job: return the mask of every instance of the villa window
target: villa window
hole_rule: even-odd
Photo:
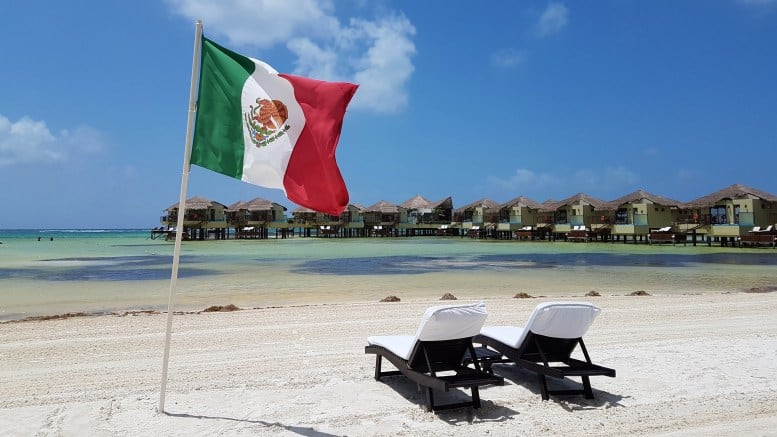
[[[726,206],[716,206],[711,208],[710,209],[710,218],[712,224],[727,224],[728,222],[726,212]]]
[[[618,209],[615,214],[615,223],[618,224],[627,224],[629,223],[628,214],[628,210],[624,208],[625,209]]]

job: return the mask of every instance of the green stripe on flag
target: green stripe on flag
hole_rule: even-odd
[[[244,84],[257,67],[252,60],[227,49],[203,37],[202,42],[198,102],[191,157],[191,163],[240,180],[243,172],[244,139],[243,134],[243,119],[241,105],[241,95]]]

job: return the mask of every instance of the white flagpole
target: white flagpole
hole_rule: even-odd
[[[189,106],[182,177],[179,201],[175,243],[168,302],[167,318],[160,395],[158,413],[164,413],[166,384],[168,377],[168,366],[171,338],[173,310],[180,256],[186,208],[185,204],[190,168],[190,162],[192,145],[193,127],[196,111],[196,100],[197,82],[199,75],[199,62],[201,46],[202,24],[198,19],[196,23],[194,49],[189,100]]]

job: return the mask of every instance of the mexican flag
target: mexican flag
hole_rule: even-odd
[[[263,187],[283,189],[288,199],[300,205],[317,211],[338,215],[347,206],[349,199],[346,187],[336,162],[335,153],[346,108],[357,88],[355,84],[323,81],[280,73],[264,62],[237,54],[202,36],[198,102],[190,163]]]

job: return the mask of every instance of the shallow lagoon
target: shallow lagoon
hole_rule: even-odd
[[[392,294],[404,300],[437,299],[447,292],[465,300],[510,295],[522,292],[535,296],[582,296],[593,289],[602,294],[627,294],[641,289],[651,293],[721,293],[777,286],[777,250],[769,248],[751,249],[699,246],[654,246],[617,243],[584,243],[474,240],[457,237],[364,238],[350,239],[296,237],[287,239],[184,242],[176,296],[176,310],[199,310],[212,305],[234,304],[241,307],[255,307],[343,302],[375,301]],[[151,239],[148,231],[117,230],[83,231],[24,230],[0,232],[0,320],[76,312],[100,312],[166,308],[170,281],[173,243]]]

